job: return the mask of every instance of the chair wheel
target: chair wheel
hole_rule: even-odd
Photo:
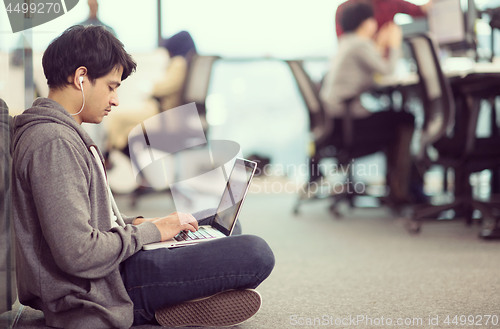
[[[138,201],[138,198],[136,196],[132,196],[130,200],[130,206],[132,209],[136,209]]]
[[[500,239],[500,227],[495,227],[493,228],[483,228],[480,233],[479,236],[481,238],[487,240],[496,240]]]
[[[338,218],[342,217],[342,214],[340,213],[336,204],[332,204],[331,206],[330,204],[329,210],[332,215]]]
[[[406,225],[406,227],[409,233],[413,234],[417,234],[420,233],[422,224],[420,222],[412,220],[409,220]]]

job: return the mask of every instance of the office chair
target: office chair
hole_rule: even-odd
[[[331,120],[327,119],[323,105],[319,97],[319,92],[318,88],[310,78],[303,66],[303,62],[299,60],[290,60],[285,62],[287,62],[294,77],[309,114],[311,138],[310,156],[312,160],[308,165],[309,177],[316,176],[313,172],[312,163],[318,164],[322,159],[331,158],[335,158],[339,167],[343,168],[346,166],[345,178],[342,191],[339,193],[331,193],[330,189],[326,194],[316,189],[316,193],[311,191],[312,183],[314,182],[309,181],[300,193],[293,209],[294,214],[298,214],[300,207],[303,203],[327,198],[331,200],[330,211],[337,217],[341,216],[338,207],[341,201],[347,201],[350,207],[354,207],[354,200],[356,196],[365,195],[364,191],[357,191],[354,187],[352,159],[375,153],[379,150],[365,149],[362,147],[353,148],[353,120],[349,108],[353,99],[346,100],[346,114],[343,118],[342,123],[342,135],[339,141],[332,141],[332,133],[334,128]],[[352,184],[350,189],[347,184]]]
[[[206,100],[212,75],[213,66],[220,57],[213,55],[194,55],[189,66],[183,89],[182,104],[187,104],[193,102],[195,103],[197,108],[205,130],[206,132],[208,129],[208,124],[206,120]]]
[[[195,103],[203,129],[206,137],[208,130],[208,124],[206,120],[206,101],[212,74],[213,64],[221,57],[212,55],[193,55],[190,60],[185,81],[182,90],[181,102],[184,104]],[[132,191],[130,203],[132,207],[135,207],[140,197],[153,192],[170,192],[160,184],[156,184],[155,181],[147,181],[148,187],[140,187]],[[165,135],[165,131],[169,127],[157,127],[156,135]],[[139,144],[143,138],[139,133],[137,137],[131,140]],[[138,168],[137,162],[132,164]],[[174,158],[168,161],[174,162]],[[197,139],[201,138],[195,134]],[[146,181],[148,177],[143,177]]]
[[[474,136],[479,113],[479,108],[471,96],[458,93],[454,95],[449,81],[442,71],[437,54],[437,47],[432,37],[426,34],[421,34],[405,38],[416,65],[419,78],[419,89],[423,107],[424,119],[421,135],[417,164],[420,169],[424,171],[434,164],[453,169],[454,173],[454,201],[446,204],[415,206],[408,228],[411,233],[420,233],[422,222],[426,219],[436,220],[443,211],[454,210],[456,214],[464,215],[467,224],[471,224],[474,209],[479,210],[483,216],[494,220],[495,212],[500,208],[494,202],[481,202],[473,198],[469,177],[472,173],[488,169],[498,168],[500,164],[500,154],[499,141],[491,140],[492,145],[497,145],[496,150],[488,149],[486,153],[478,148],[479,140]]]

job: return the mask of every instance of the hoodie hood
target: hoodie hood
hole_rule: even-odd
[[[63,125],[75,131],[88,148],[95,144],[91,138],[86,132],[71,116],[60,104],[53,100],[46,98],[38,98],[33,103],[32,107],[26,110],[21,114],[12,119],[12,128],[13,133],[12,138],[12,149],[14,149],[18,143],[21,137],[26,131],[27,129],[40,124],[51,123],[55,123]]]

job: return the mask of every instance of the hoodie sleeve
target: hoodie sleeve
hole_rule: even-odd
[[[70,141],[63,139],[57,139],[49,142],[34,151],[30,160],[26,171],[33,197],[42,233],[58,266],[64,271],[74,276],[88,278],[99,278],[107,275],[117,268],[121,262],[142,248],[143,244],[160,240],[160,233],[154,224],[146,223],[139,225],[128,225],[108,231],[101,231],[91,224],[109,220],[105,218],[91,218],[97,213],[93,207],[105,208],[101,205],[92,203],[89,191],[99,183],[92,179],[92,173],[87,160]]]

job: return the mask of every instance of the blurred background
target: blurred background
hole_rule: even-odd
[[[328,68],[329,58],[335,54],[337,42],[334,26],[334,12],[342,1],[330,0],[317,0],[313,2],[276,0],[270,1],[259,0],[251,2],[224,0],[205,1],[199,0],[174,1],[170,0],[150,0],[141,2],[117,0],[99,1],[98,18],[112,29],[138,63],[138,70],[119,89],[121,104],[107,120],[112,121],[114,116],[143,112],[151,108],[150,99],[155,82],[159,80],[168,64],[168,56],[161,46],[162,40],[182,30],[189,31],[196,44],[198,54],[221,56],[212,67],[206,100],[209,139],[228,139],[238,142],[246,156],[255,154],[269,159],[279,173],[290,174],[291,169],[299,182],[306,180],[296,168],[306,162],[309,139],[309,114],[291,72],[283,60],[300,59],[312,79],[319,83]],[[70,11],[57,19],[31,29],[12,34],[6,11],[0,11],[0,96],[6,101],[12,114],[19,113],[30,106],[34,97],[47,95],[47,89],[41,66],[41,57],[49,42],[70,26],[84,21],[89,15],[88,1],[82,0]],[[487,16],[474,12],[473,22],[479,53],[486,57],[492,53],[490,39],[492,33]],[[497,6],[496,0],[479,0],[475,2],[478,11]],[[413,18],[404,14],[397,14],[394,21],[403,26],[412,24]],[[461,5],[466,9],[469,1],[461,0]],[[409,1],[419,5],[427,1]]]

